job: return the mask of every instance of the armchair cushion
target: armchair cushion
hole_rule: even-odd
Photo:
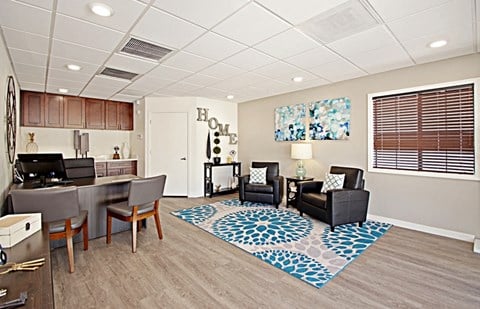
[[[250,170],[250,183],[255,184],[267,184],[267,167],[259,168],[255,168],[251,167]]]
[[[326,173],[325,176],[325,180],[321,190],[321,193],[326,193],[328,190],[341,189],[343,188],[345,178],[345,174],[334,174]]]

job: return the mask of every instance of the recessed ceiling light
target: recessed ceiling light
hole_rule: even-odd
[[[82,67],[78,65],[72,64],[68,64],[67,67],[70,70],[74,71],[78,71],[82,69]]]
[[[108,17],[113,15],[113,9],[109,6],[105,4],[101,3],[91,3],[89,6],[92,12],[97,15],[104,17]]]
[[[303,81],[303,77],[299,76],[295,77],[292,78],[293,81],[298,83]]]
[[[429,45],[429,47],[433,48],[437,48],[445,46],[447,43],[447,41],[445,40],[440,40],[432,42]]]
[[[234,99],[234,95],[227,95],[227,97],[226,98],[230,100]]]
[[[68,89],[64,88],[60,88],[57,90],[61,93],[68,93]]]

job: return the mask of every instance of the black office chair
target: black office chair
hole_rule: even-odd
[[[65,172],[68,179],[89,178],[93,178],[96,176],[95,169],[95,163],[93,158],[83,158],[79,159],[64,159]]]
[[[48,222],[49,226],[50,240],[56,240],[66,238],[70,273],[74,273],[73,237],[83,229],[83,240],[84,250],[88,250],[88,212],[85,210],[80,210],[77,187],[71,186],[69,187],[13,190],[11,195],[14,213],[42,213],[42,222]]]
[[[107,206],[107,233],[106,242],[107,244],[111,243],[112,218],[114,218],[132,223],[132,252],[136,253],[137,232],[141,227],[137,222],[154,215],[159,240],[163,238],[159,214],[159,200],[162,198],[166,180],[166,175],[161,175],[159,176],[132,180],[130,183],[128,201],[120,202]]]

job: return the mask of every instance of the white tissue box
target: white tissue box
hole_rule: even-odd
[[[15,245],[24,239],[28,237],[41,229],[41,213],[30,213],[28,214],[21,214],[7,215],[3,217],[0,217],[0,243],[3,248],[9,248]]]

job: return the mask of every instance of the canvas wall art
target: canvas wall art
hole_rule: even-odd
[[[305,104],[298,104],[289,106],[279,107],[275,109],[275,141],[292,141],[305,140],[306,136],[306,126],[305,122],[306,118],[306,108]]]
[[[350,134],[350,111],[351,103],[349,98],[345,97],[344,98],[328,99],[310,103],[308,104],[309,120],[309,136],[311,140],[346,140]]]

